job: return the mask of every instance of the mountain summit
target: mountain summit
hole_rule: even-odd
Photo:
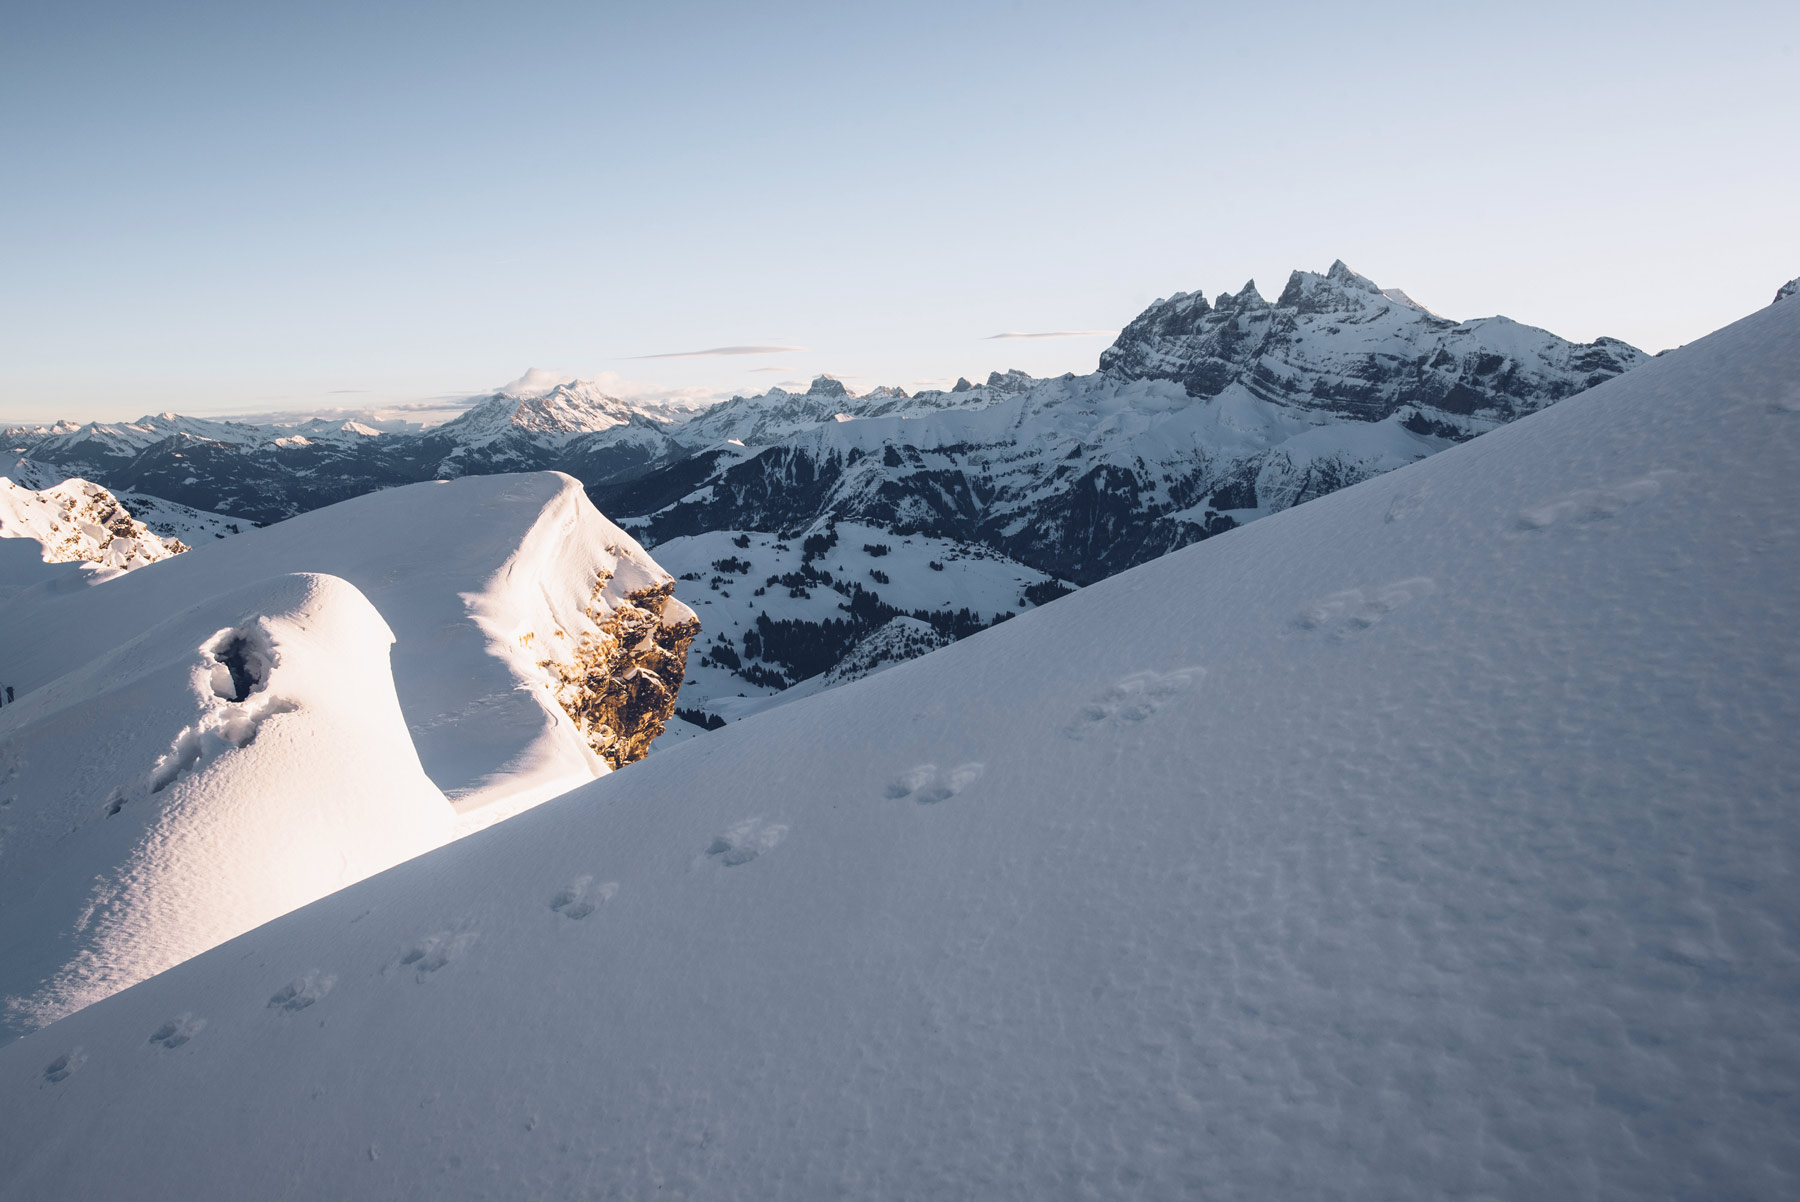
[[[1613,338],[1580,345],[1500,316],[1458,323],[1431,313],[1398,289],[1384,290],[1339,260],[1324,275],[1295,271],[1274,306],[1264,302],[1251,282],[1235,296],[1223,292],[1212,306],[1202,294],[1182,294],[1154,303],[1128,325],[1100,358],[1101,370],[1122,379],[1167,379],[1181,384],[1191,397],[1210,400],[1236,384],[1257,398],[1376,422],[1408,407],[1430,417],[1479,415],[1506,421],[1639,366],[1649,356]]]

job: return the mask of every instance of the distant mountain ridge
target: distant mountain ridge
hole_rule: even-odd
[[[985,410],[1011,397],[1037,396],[1049,389],[1111,396],[1133,381],[1168,381],[1195,401],[1248,398],[1301,414],[1372,423],[1398,416],[1414,432],[1456,442],[1628,370],[1647,356],[1614,338],[1579,345],[1502,317],[1457,323],[1431,313],[1398,289],[1383,290],[1339,261],[1323,274],[1295,271],[1274,304],[1249,284],[1235,294],[1180,293],[1151,305],[1126,327],[1090,376],[1041,381],[1017,371],[992,373],[983,384],[911,394],[885,386],[858,396],[827,375],[799,394],[780,388],[703,408],[677,402],[620,399],[593,384],[536,370],[482,398],[455,419],[424,431],[384,432],[354,421],[324,419],[279,426],[160,413],[132,422],[17,426],[3,431],[10,450],[104,484],[264,523],[379,488],[426,479],[519,470],[562,469],[618,500],[638,491],[652,497],[695,470],[693,459],[722,444],[762,447],[804,442],[809,434],[852,419],[912,419]]]
[[[840,656],[898,614],[921,620],[918,597],[933,597],[941,632],[954,638],[1054,595],[1434,453],[1636,368],[1650,356],[1614,338],[1579,344],[1501,316],[1453,322],[1396,289],[1384,289],[1339,261],[1322,273],[1295,271],[1272,303],[1250,282],[1234,294],[1179,293],[1151,304],[1122,330],[1092,373],[1041,380],[1013,370],[914,394],[888,387],[857,395],[828,375],[798,393],[781,388],[699,409],[675,402],[621,400],[590,383],[536,371],[475,401],[459,418],[423,432],[383,433],[340,421],[277,428],[158,415],[136,423],[20,428],[5,432],[14,450],[108,485],[265,523],[380,488],[429,479],[554,468],[578,478],[596,505],[685,575],[709,581],[701,618],[729,647],[704,662],[740,665],[688,692],[698,709],[711,696],[727,710],[818,669],[811,654],[769,659],[770,640],[745,642],[758,614],[814,630],[814,641]],[[819,560],[813,577],[775,585],[798,570],[775,545],[834,528],[841,521],[914,543],[952,576],[980,569],[1018,591],[933,576],[927,589],[870,576],[881,567]],[[711,541],[688,550],[679,541],[720,533],[764,536],[746,556],[755,579],[732,589]],[[807,597],[821,587],[835,591],[824,618]]]

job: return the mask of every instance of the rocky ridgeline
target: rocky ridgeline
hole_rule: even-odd
[[[128,570],[165,559],[190,549],[180,539],[160,537],[139,521],[104,487],[75,477],[43,489],[29,489],[0,476],[0,537],[30,538],[41,543],[44,563],[87,561],[105,568]]]
[[[1476,432],[1457,421],[1475,415],[1491,423],[1510,420],[1609,379],[1646,361],[1645,353],[1613,338],[1580,345],[1500,317],[1458,323],[1431,313],[1396,288],[1385,291],[1338,260],[1325,275],[1295,271],[1275,304],[1264,300],[1251,280],[1237,294],[1221,293],[1211,306],[1202,294],[1180,294],[1152,305],[1128,325],[1100,360],[1101,371],[1125,379],[1167,379],[1181,384],[1189,396],[1209,400],[1236,385],[1262,400],[1377,422],[1404,411],[1462,434]]]
[[[578,636],[568,659],[549,658],[539,663],[552,677],[554,695],[596,753],[614,770],[642,758],[673,716],[686,668],[688,650],[701,627],[692,610],[672,597],[673,581],[633,591],[610,604],[605,595],[613,577],[604,572],[597,578],[588,612],[593,629]],[[558,631],[557,644],[567,641],[566,632]]]

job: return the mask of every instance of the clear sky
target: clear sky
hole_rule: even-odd
[[[1106,334],[993,340],[994,334],[1116,330],[1151,300],[1178,290],[1234,291],[1250,276],[1273,298],[1291,268],[1325,269],[1334,258],[1457,319],[1502,313],[1580,340],[1609,333],[1653,350],[1684,343],[1763,304],[1800,269],[1800,11],[1796,3],[1038,4],[179,3],[0,0],[0,420],[120,418],[163,409],[202,414],[401,406],[493,388],[533,366],[612,382],[623,393],[744,392],[832,372],[859,391],[882,382],[913,388],[1016,365],[1039,375],[1092,370]],[[773,348],[763,353],[647,358],[717,348]]]

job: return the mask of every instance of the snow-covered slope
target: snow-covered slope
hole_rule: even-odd
[[[190,547],[235,534],[252,527],[252,523],[220,514],[206,512],[146,494],[124,490],[111,495],[131,516],[165,541],[172,539]],[[72,479],[60,468],[15,455],[7,460],[1,473],[21,488],[42,492]]]
[[[107,569],[128,570],[166,559],[187,549],[180,540],[165,540],[132,515],[106,488],[74,477],[39,489],[0,475],[0,538],[29,540],[41,545],[41,559],[47,563],[85,561]],[[0,588],[8,582],[0,578]]]
[[[196,549],[154,572],[138,572],[77,595],[41,589],[15,598],[0,638],[0,661],[22,694],[69,670],[74,647],[90,655],[117,645],[205,596],[231,590],[248,581],[302,570],[343,577],[363,593],[394,631],[393,668],[402,711],[426,772],[463,812],[491,818],[590,779],[605,768],[554,695],[561,678],[551,665],[573,664],[582,645],[606,644],[601,625],[646,592],[661,594],[651,607],[673,624],[692,617],[679,602],[662,603],[673,582],[636,543],[595,510],[571,477],[541,473],[422,484],[372,494]]]
[[[448,840],[455,812],[423,773],[402,719],[387,661],[392,634],[370,603],[347,582],[329,576],[289,575],[267,578],[219,595],[195,594],[195,603],[0,710],[0,1034],[33,1029],[295,908]],[[77,660],[105,643],[105,631],[85,645],[61,649]],[[99,598],[115,581],[85,591]]]
[[[0,813],[0,1030],[26,1030],[406,857],[516,812],[643,754],[671,713],[694,618],[670,593],[672,579],[593,508],[572,478],[545,474],[416,486],[361,498],[92,585],[60,574],[9,595],[0,642],[0,685],[15,694],[0,710]]]
[[[817,533],[788,540],[765,532],[725,530],[672,539],[656,547],[657,562],[689,584],[685,589],[706,635],[689,662],[681,706],[688,715],[730,720],[758,709],[766,696],[812,678],[822,688],[949,643],[1067,590],[1042,574],[984,548],[923,536],[896,537],[877,527],[847,522],[822,527]],[[907,637],[904,623],[864,647],[865,642],[898,620],[937,632],[933,637]]]
[[[1791,1196],[1800,1155],[1800,740],[1800,638],[1792,611],[1800,575],[1800,307],[1785,303],[1482,439],[1127,572],[929,656],[682,744],[525,815],[356,885],[0,1050],[0,1192],[11,1198],[471,1197],[1772,1198]]]

